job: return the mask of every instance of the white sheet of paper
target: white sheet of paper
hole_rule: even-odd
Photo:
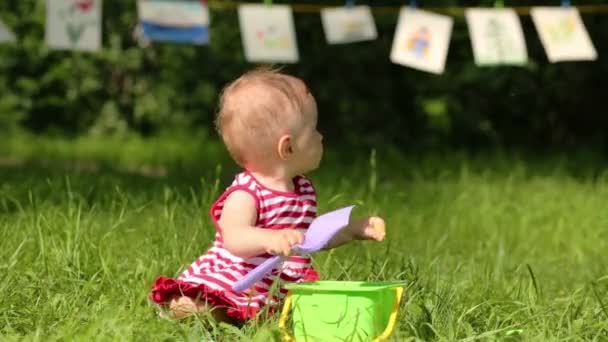
[[[373,40],[377,38],[377,32],[374,19],[369,6],[357,6],[345,7],[325,8],[321,10],[321,15],[322,23],[328,44],[341,44]]]
[[[578,9],[574,7],[535,7],[531,9],[531,15],[534,23],[550,62],[570,61],[581,60],[597,60],[597,53],[581,18]]]
[[[494,65],[523,65],[527,63],[527,50],[524,36],[520,21],[516,13],[513,9],[503,8],[498,9],[488,8],[470,8],[465,11],[466,19],[468,26],[471,41],[476,64],[481,66]]]
[[[4,23],[0,21],[0,43],[6,43],[15,42],[16,38],[14,34]]]
[[[445,66],[453,24],[453,19],[450,17],[407,7],[401,7],[400,14],[393,41],[390,58],[393,63],[404,65],[421,70],[438,74],[443,73]]]
[[[102,29],[101,22],[102,0],[47,0],[46,5],[47,16],[46,27],[46,41],[48,46],[55,49],[68,49],[90,51],[94,51],[100,49],[101,45],[101,35]]]
[[[299,56],[291,6],[283,5],[247,4],[239,5],[238,11],[242,40],[245,52],[246,59],[251,62],[266,62],[295,63],[299,60]]]

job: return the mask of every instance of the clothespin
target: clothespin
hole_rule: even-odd
[[[264,4],[268,6],[271,6],[272,4],[272,0],[264,0]]]
[[[350,8],[352,8],[354,6],[354,2],[356,1],[353,0],[346,0],[345,5],[345,7]]]
[[[504,3],[503,0],[496,0],[494,4],[494,7],[497,8],[502,8],[504,7]]]
[[[563,7],[570,7],[571,3],[570,0],[562,0],[561,5]]]
[[[410,0],[409,3],[409,7],[412,9],[416,9],[417,7],[417,0]]]

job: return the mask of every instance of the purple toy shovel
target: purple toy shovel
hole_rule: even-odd
[[[297,253],[311,253],[316,252],[323,248],[340,230],[348,225],[351,212],[354,206],[350,206],[326,213],[314,219],[305,234],[304,243],[294,246],[293,251]],[[278,264],[283,259],[279,254],[267,260],[258,266],[241,279],[234,284],[233,290],[238,293],[247,289],[260,280]]]

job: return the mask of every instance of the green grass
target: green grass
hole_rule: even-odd
[[[393,150],[381,150],[376,153],[362,152],[343,156],[330,151],[320,170],[311,174],[318,191],[321,212],[355,202],[357,215],[377,213],[387,218],[388,240],[380,244],[355,244],[315,255],[315,263],[324,279],[353,280],[406,280],[408,287],[394,340],[484,340],[541,341],[608,340],[608,175],[599,159],[584,156],[572,161],[560,156],[540,160],[507,154],[476,156],[458,153],[402,157]],[[74,141],[21,137],[0,143],[0,323],[1,340],[140,340],[144,341],[213,338],[219,341],[268,341],[276,331],[276,321],[247,325],[240,330],[226,326],[208,326],[202,317],[178,323],[159,320],[147,297],[151,283],[159,274],[176,275],[207,248],[214,233],[207,214],[211,202],[236,170],[217,143],[204,138],[178,137],[151,139],[81,139]]]

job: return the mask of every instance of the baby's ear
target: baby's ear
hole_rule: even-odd
[[[292,145],[292,140],[291,136],[286,134],[280,137],[277,146],[277,150],[279,157],[283,160],[288,160],[291,156],[293,152]]]

